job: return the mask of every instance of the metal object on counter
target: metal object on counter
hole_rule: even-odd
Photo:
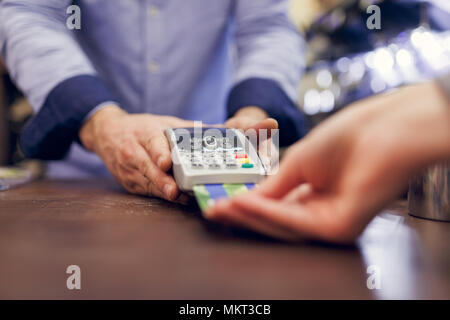
[[[410,215],[422,218],[441,221],[450,221],[450,163],[444,164],[436,165],[426,170],[424,174],[416,176],[410,181],[408,197],[408,205]]]

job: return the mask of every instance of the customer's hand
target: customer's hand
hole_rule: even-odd
[[[173,117],[144,114],[129,114],[116,106],[108,106],[95,113],[93,117],[86,122],[80,131],[80,139],[86,148],[98,154],[102,159],[108,169],[121,185],[131,193],[161,197],[170,201],[186,201],[187,196],[181,194],[172,176],[168,172],[172,165],[171,154],[167,140],[164,134],[164,130],[169,127],[193,127],[193,122]]]
[[[450,109],[448,101],[435,84],[430,83],[413,87],[405,88],[391,94],[375,97],[347,108],[315,129],[304,139],[290,149],[281,163],[278,175],[268,178],[258,189],[232,199],[219,201],[204,214],[212,220],[249,228],[271,236],[287,240],[318,239],[341,243],[353,242],[373,217],[392,199],[404,189],[410,176],[433,162],[450,159]]]

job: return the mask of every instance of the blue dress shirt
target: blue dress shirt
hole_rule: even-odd
[[[256,105],[263,108],[280,122],[281,140],[289,144],[303,135],[303,118],[294,105],[297,95],[297,87],[303,68],[303,41],[287,17],[289,0],[63,0],[0,0],[0,51],[14,80],[30,101],[36,115],[25,127],[21,141],[22,149],[28,156],[48,160],[65,159],[48,162],[52,176],[67,177],[83,177],[107,173],[99,157],[87,151],[77,143],[79,129],[85,119],[105,103],[115,102],[128,112],[168,115],[211,123],[221,123],[243,106]],[[71,12],[66,11],[70,5],[78,5],[81,11],[81,29],[70,30],[66,24]]]

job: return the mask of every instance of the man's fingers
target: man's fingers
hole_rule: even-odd
[[[155,165],[160,169],[165,172],[171,168],[172,164],[170,148],[167,139],[162,132],[148,134],[149,136],[140,138],[140,142],[152,160]]]
[[[160,187],[142,175],[142,173],[137,170],[124,168],[122,167],[120,170],[120,180],[124,188],[129,192],[135,194],[141,195],[152,196],[161,198],[169,200],[186,205],[190,202],[190,198],[186,195],[181,193],[174,199],[168,199],[167,194],[164,194]]]
[[[253,129],[257,131],[263,129],[269,130],[268,131],[268,137],[270,137],[270,130],[273,130],[278,129],[278,123],[275,119],[271,118],[267,118],[255,124],[253,124],[246,129]]]
[[[225,127],[230,128],[245,129],[249,125],[248,123],[249,119],[245,118],[242,118],[237,117],[229,119],[225,123]]]
[[[228,120],[225,124],[226,127],[241,129],[245,131],[251,129],[258,131],[259,130],[264,129],[268,130],[268,137],[270,137],[270,130],[278,129],[278,122],[272,118],[268,118],[261,121],[256,121],[253,119],[246,117],[236,117]]]
[[[145,176],[149,181],[150,192],[154,193],[155,188],[164,194],[164,198],[170,201],[175,201],[179,195],[180,192],[176,184],[176,183],[172,177],[163,172],[152,163],[150,163],[146,172]]]
[[[168,194],[165,189],[161,189],[161,187],[156,185],[152,180],[147,179],[146,189],[148,197],[149,196],[151,196],[160,198],[165,199],[169,201],[175,201],[176,197],[172,196],[169,192]]]
[[[169,201],[173,201],[177,198],[179,194],[179,190],[173,178],[164,172],[154,164],[142,146],[138,146],[135,150],[135,154],[132,160],[130,160],[129,164],[139,171],[147,179],[146,186],[147,192],[157,196],[161,196]]]
[[[119,178],[124,188],[131,193],[135,194],[144,195],[148,195],[147,186],[148,181],[138,170],[121,167],[118,174]]]
[[[274,223],[247,213],[242,209],[235,207],[233,207],[232,202],[226,201],[219,201],[211,210],[207,211],[205,215],[208,219],[219,222],[236,226],[247,228],[260,233],[276,238],[288,241],[296,241],[302,239],[297,232],[293,232],[286,228],[278,225]]]
[[[165,117],[169,119],[169,121],[168,122],[171,128],[187,128],[194,127],[195,122],[190,120],[186,120],[175,117],[169,116]]]
[[[267,139],[267,140],[260,142],[258,146],[258,153],[260,158],[264,165],[268,175],[272,175],[278,173],[279,163],[279,151],[277,147],[271,140],[272,139]]]

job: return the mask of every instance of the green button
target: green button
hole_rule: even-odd
[[[253,164],[249,163],[244,163],[243,165],[242,163],[242,168],[252,168],[255,166]]]

